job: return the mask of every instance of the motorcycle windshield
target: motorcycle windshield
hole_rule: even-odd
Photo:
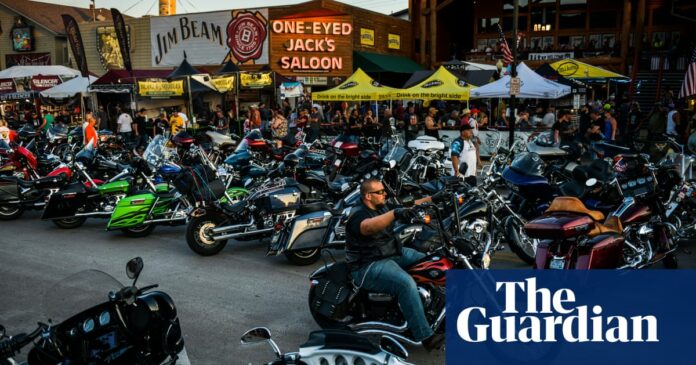
[[[108,295],[111,290],[115,292],[125,287],[119,281],[107,273],[97,270],[90,269],[73,274],[59,281],[45,291],[42,303],[42,307],[43,311],[54,324],[60,323],[85,310],[108,301]]]
[[[168,141],[165,137],[161,135],[156,135],[153,139],[148,145],[144,153],[143,152],[143,157],[153,169],[158,166],[158,162],[164,160],[169,160],[176,152],[176,148],[171,148],[167,146]]]

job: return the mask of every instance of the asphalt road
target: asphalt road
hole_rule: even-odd
[[[39,212],[30,212],[17,221],[0,222],[0,322],[11,333],[32,331],[37,321],[46,321],[46,308],[56,304],[51,301],[44,301],[44,292],[61,279],[85,269],[101,270],[126,283],[125,263],[136,255],[144,258],[145,266],[139,286],[156,283],[176,301],[188,353],[192,364],[259,364],[272,360],[275,354],[264,344],[241,346],[239,340],[242,333],[256,325],[270,328],[277,343],[284,352],[296,351],[312,330],[318,329],[307,309],[308,276],[320,263],[307,267],[297,267],[288,263],[284,257],[265,257],[265,243],[231,241],[220,254],[210,257],[200,257],[189,249],[184,240],[185,227],[158,227],[150,237],[142,239],[126,238],[119,232],[104,232],[105,221],[91,220],[77,230],[62,230],[51,223],[38,220]],[[444,364],[444,352],[428,353],[419,348],[411,348],[410,362],[418,364]],[[491,263],[494,268],[525,268],[524,264],[508,252],[498,252]],[[680,267],[696,267],[696,258],[682,253]],[[104,301],[108,291],[114,289],[104,287]],[[77,305],[74,312],[84,309]]]

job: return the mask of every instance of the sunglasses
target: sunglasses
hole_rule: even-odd
[[[368,192],[368,194],[375,194],[382,195],[386,195],[386,193],[385,189],[383,189],[376,191],[372,192]]]

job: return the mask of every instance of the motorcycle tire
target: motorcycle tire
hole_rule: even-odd
[[[297,251],[289,251],[284,253],[288,261],[295,265],[300,266],[304,266],[312,264],[318,261],[321,255],[321,252],[319,248],[312,249]]]
[[[127,228],[121,229],[125,236],[129,237],[138,238],[145,237],[151,234],[155,228],[155,224],[149,224],[147,225],[142,225],[135,227],[131,228]]]
[[[504,220],[503,224],[505,235],[509,243],[510,249],[523,261],[527,264],[532,265],[535,263],[536,247],[533,239],[529,238],[523,231],[523,224],[513,216],[509,216]]]
[[[77,228],[83,225],[86,220],[86,217],[75,217],[77,218],[72,218],[56,219],[52,221],[57,227],[64,229],[72,229]]]
[[[23,213],[23,208],[19,205],[0,205],[0,220],[6,221],[13,220],[19,218]]]
[[[316,312],[313,308],[312,304],[315,298],[315,287],[312,287],[309,292],[308,301],[310,309],[310,313],[317,324],[323,329],[347,329],[346,325],[340,322],[327,317],[321,314]]]
[[[189,247],[196,253],[202,256],[210,256],[218,253],[227,245],[227,240],[214,241],[205,231],[217,227],[224,221],[224,217],[217,215],[202,215],[204,216],[192,218],[187,227],[186,236],[186,240]]]

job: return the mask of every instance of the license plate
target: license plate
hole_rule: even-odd
[[[563,270],[565,267],[565,260],[563,259],[552,259],[549,266],[551,270],[552,269]]]
[[[335,160],[334,165],[336,167],[340,167],[340,166],[342,162],[340,159],[336,159],[338,160]]]
[[[218,171],[219,176],[226,176],[227,174],[227,172],[225,168],[223,167],[218,167],[217,171]]]

